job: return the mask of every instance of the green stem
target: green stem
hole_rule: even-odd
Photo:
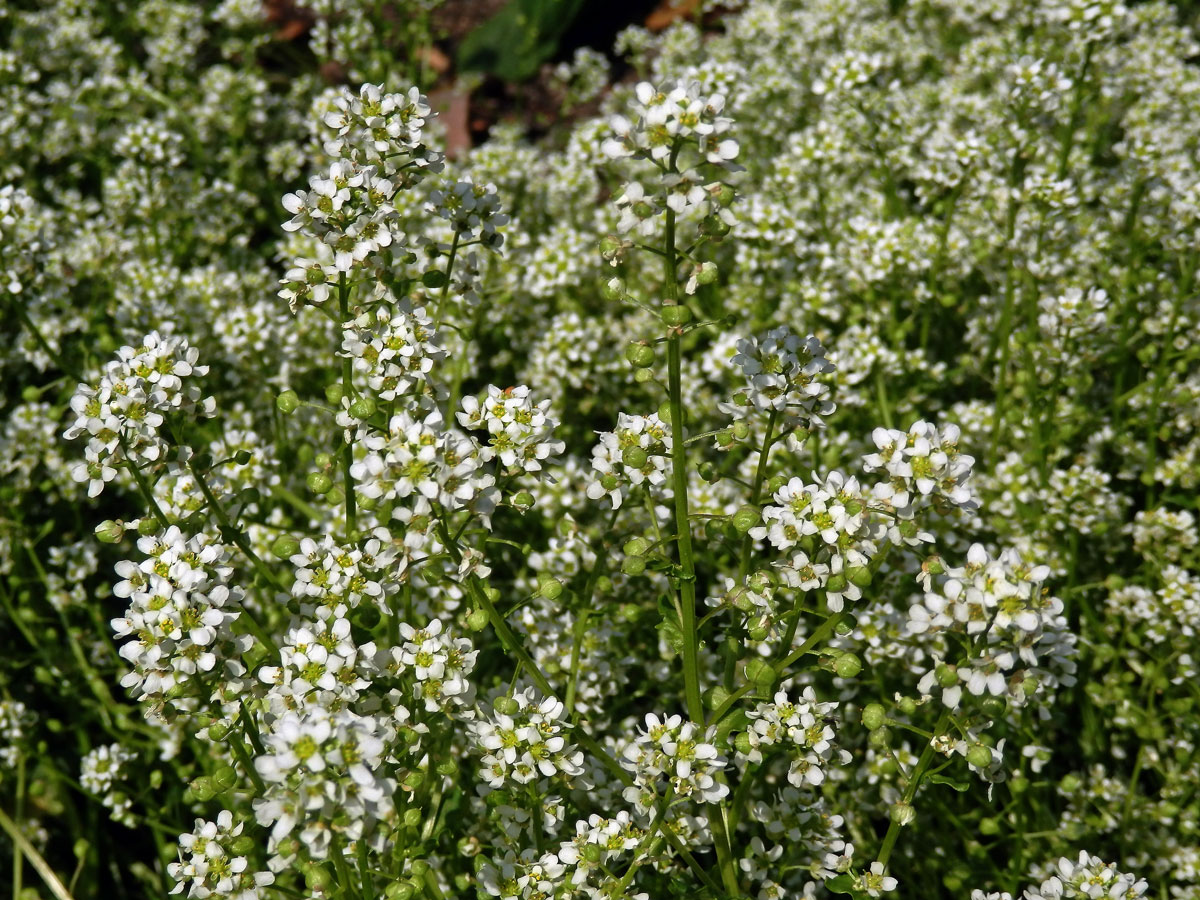
[[[127,444],[123,434],[119,439],[127,464],[127,468],[133,476],[140,492],[163,529],[171,527],[169,521],[154,497],[152,489],[144,477],[136,462],[129,456]]]
[[[943,732],[950,719],[950,711],[944,708],[934,728],[934,738],[927,743],[915,768],[910,776],[901,802],[911,804],[923,778],[932,761],[934,754],[933,740]],[[891,820],[876,860],[886,867],[902,826],[898,820]]]
[[[16,848],[22,853],[50,891],[59,900],[74,900],[51,867],[24,835],[16,823],[0,808],[0,827],[6,832]]]
[[[442,286],[435,317],[435,328],[441,326],[446,301],[451,283],[451,277],[459,246],[460,236],[457,230],[453,236],[445,274],[445,281]]]
[[[353,464],[353,439],[346,441],[342,453],[345,503],[346,537],[348,543],[353,543],[356,532],[356,501],[353,478],[351,471]],[[346,274],[342,272],[339,277],[338,296],[341,322],[339,326],[339,344],[342,336],[344,323],[349,320],[349,299],[350,289],[347,284]],[[344,355],[342,361],[342,381],[343,395],[353,401],[354,397],[353,378],[353,362],[349,355]]]

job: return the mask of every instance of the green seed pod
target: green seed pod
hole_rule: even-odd
[[[401,785],[410,790],[416,790],[425,782],[426,776],[424,772],[419,770],[410,770],[401,781]]]
[[[293,390],[289,389],[278,394],[276,398],[276,406],[279,411],[285,415],[289,415],[295,412],[300,405],[300,400],[297,393]]]
[[[623,299],[627,293],[625,280],[615,276],[605,281],[601,288],[601,294],[604,299],[614,301]]]
[[[488,625],[488,615],[484,610],[476,608],[469,613],[466,621],[468,629],[474,632],[482,631]]]
[[[617,489],[620,483],[619,479],[610,473],[601,477],[600,482],[601,486],[607,491],[611,491]]]
[[[734,528],[741,534],[745,534],[759,523],[761,515],[760,511],[757,507],[749,505],[744,505],[732,516],[731,521]]]
[[[770,632],[770,621],[768,617],[764,617],[763,619],[749,627],[747,631],[748,637],[754,641],[762,641],[766,639]]]
[[[989,836],[998,834],[1000,830],[1000,822],[998,818],[994,817],[986,817],[979,820],[978,827],[980,833]]]
[[[628,556],[622,562],[621,569],[624,574],[636,577],[641,575],[645,572],[647,565],[645,558],[641,556]]]
[[[620,238],[614,235],[607,235],[600,240],[599,245],[600,255],[607,260],[611,260],[620,254],[623,248],[622,242]]]
[[[719,447],[723,449],[727,449],[733,445],[734,441],[734,437],[733,432],[727,429],[719,432],[715,435],[715,439]]]
[[[1019,795],[1027,791],[1030,785],[1029,779],[1023,775],[1018,773],[1009,779],[1008,784],[1010,791],[1015,795]]]
[[[299,552],[300,548],[299,542],[292,535],[282,534],[273,543],[271,549],[273,554],[280,559],[287,559]]]
[[[584,846],[583,857],[592,865],[597,865],[603,860],[604,852],[600,846],[592,843],[589,843]]]
[[[848,678],[852,678],[858,675],[862,670],[862,664],[859,658],[853,654],[849,653],[844,653],[835,660],[834,665],[834,671],[839,677]]]
[[[889,819],[894,822],[902,826],[910,824],[915,818],[915,810],[912,805],[901,801],[894,804],[889,808]]]
[[[648,462],[648,455],[645,449],[635,445],[625,449],[622,454],[622,462],[629,467],[640,470],[646,466]]]
[[[913,698],[909,697],[903,697],[897,704],[899,711],[906,716],[911,716],[916,712],[917,704]]]
[[[872,578],[872,574],[869,568],[865,566],[851,566],[846,571],[846,575],[850,583],[860,588],[866,588],[871,582]]]
[[[520,491],[512,499],[512,503],[515,508],[521,511],[526,511],[534,506],[535,502],[534,496],[529,491]]]
[[[501,696],[496,698],[493,705],[497,713],[510,716],[515,715],[520,709],[518,702],[511,697],[505,696]]]
[[[417,887],[410,882],[406,881],[391,882],[384,890],[384,897],[388,900],[411,900],[417,893]]]
[[[219,768],[211,775],[213,788],[219,793],[222,793],[229,790],[237,784],[237,772],[233,767],[227,765]]]
[[[333,456],[326,452],[317,453],[313,460],[313,465],[320,470],[327,470],[333,467],[334,461]]]
[[[862,720],[863,724],[868,730],[873,731],[883,726],[886,718],[886,712],[883,706],[878,703],[870,703],[862,710]]]
[[[238,451],[234,455],[233,460],[236,465],[243,466],[247,465],[253,458],[252,454],[249,450],[243,449]]]
[[[538,589],[539,593],[547,599],[553,601],[558,599],[563,593],[564,587],[561,581],[554,577],[544,573],[538,575],[538,581],[539,585]]]
[[[407,809],[403,817],[403,822],[406,827],[415,828],[419,826],[424,818],[421,810],[414,808]]]
[[[992,763],[993,757],[991,750],[982,744],[977,743],[969,748],[966,755],[966,759],[971,765],[981,769],[989,767]]]
[[[743,441],[749,438],[750,433],[750,429],[748,424],[744,422],[737,422],[731,427],[733,438],[739,441]]]
[[[939,685],[944,688],[949,688],[955,686],[958,682],[958,678],[956,669],[944,663],[940,663],[936,668],[935,673],[935,677]]]
[[[95,527],[94,532],[96,537],[101,543],[114,544],[122,540],[124,536],[124,528],[122,524],[113,520],[105,520]]]
[[[1004,715],[1007,709],[1007,704],[1004,698],[988,696],[982,703],[981,707],[983,714],[994,720]]]
[[[630,539],[623,544],[623,550],[626,555],[636,557],[645,555],[649,548],[649,542],[643,537],[638,536]]]
[[[231,840],[228,845],[228,849],[233,856],[246,856],[254,852],[259,843],[253,837],[243,834],[236,837]]]
[[[718,482],[722,478],[716,467],[710,461],[703,461],[698,468],[698,473],[705,482],[711,484]]]
[[[353,610],[351,617],[352,622],[359,627],[366,629],[372,629],[378,625],[381,620],[381,614],[379,608],[373,603],[362,603]]]
[[[677,328],[686,325],[692,318],[691,310],[687,306],[681,305],[663,306],[660,311],[660,316],[663,322],[670,328]]]
[[[844,592],[848,586],[848,581],[845,575],[840,573],[836,573],[829,576],[825,586],[827,591],[838,593]]]
[[[626,358],[629,363],[636,368],[643,369],[653,366],[655,359],[655,352],[652,346],[644,342],[631,342],[627,347],[625,353]]]
[[[316,494],[322,495],[327,493],[332,489],[333,485],[332,479],[323,472],[310,472],[306,480],[309,490]]]
[[[323,893],[327,891],[334,885],[335,881],[334,877],[329,870],[321,866],[313,866],[304,873],[305,882],[310,891],[317,893]]]
[[[335,382],[325,387],[324,395],[327,402],[332,406],[339,407],[345,392],[343,386],[340,382]]]
[[[368,419],[375,414],[377,407],[375,400],[368,396],[361,396],[352,403],[349,409],[350,414],[357,419],[362,420]]]
[[[1061,779],[1059,783],[1059,792],[1066,794],[1073,794],[1079,790],[1082,784],[1081,778],[1074,774],[1068,774]]]
[[[196,800],[203,803],[212,799],[216,795],[216,790],[211,778],[207,776],[203,776],[191,782],[190,787]]]
[[[871,748],[881,752],[890,749],[892,730],[885,725],[870,732],[868,739],[868,744]]]
[[[78,859],[83,859],[90,851],[90,844],[88,840],[84,838],[78,838],[73,845],[73,855]]]
[[[421,279],[423,286],[429,289],[440,289],[446,284],[447,280],[446,272],[436,269],[432,269],[423,273]]]
[[[410,870],[415,877],[423,877],[430,873],[431,868],[427,860],[423,859],[413,859],[410,864]]]
[[[437,774],[443,777],[451,777],[458,773],[458,765],[456,761],[452,759],[446,759],[437,765],[435,770]]]
[[[733,742],[736,750],[743,755],[747,755],[752,751],[752,746],[748,733],[742,732],[736,735]]]
[[[152,536],[158,533],[161,528],[161,526],[157,519],[152,516],[140,518],[137,524],[137,532],[139,536],[146,537]]]
[[[634,375],[634,381],[638,384],[646,384],[650,382],[654,379],[654,374],[652,370],[648,368],[640,368],[635,370]]]
[[[232,729],[228,723],[218,722],[209,726],[206,733],[208,738],[215,742],[220,742],[225,740]]]
[[[777,475],[770,478],[767,482],[767,493],[772,495],[779,491],[787,482],[788,478],[783,475]]]

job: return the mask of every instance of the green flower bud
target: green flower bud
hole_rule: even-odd
[[[276,406],[279,411],[285,415],[289,415],[295,412],[300,405],[300,400],[297,393],[293,390],[287,389],[276,396]]]
[[[108,544],[115,544],[122,540],[124,536],[124,528],[122,524],[113,520],[105,520],[95,527],[94,532],[96,537],[100,542]]]
[[[691,310],[687,307],[683,305],[663,306],[660,311],[660,316],[663,322],[670,328],[676,328],[684,326],[691,320],[692,316]]]
[[[977,743],[969,748],[966,755],[966,759],[971,765],[981,769],[989,767],[992,763],[993,757],[991,750],[982,744]]]
[[[862,720],[863,724],[868,730],[873,731],[879,728],[884,724],[886,717],[886,712],[883,706],[878,703],[869,703],[862,711]]]
[[[635,469],[641,470],[648,464],[648,455],[645,449],[635,445],[626,448],[622,453],[622,461],[625,465]]]
[[[234,455],[233,460],[236,465],[243,466],[247,465],[252,459],[252,454],[249,450],[243,449],[238,451]]]
[[[368,396],[361,396],[352,403],[349,409],[350,414],[355,418],[361,420],[369,419],[376,412],[377,408],[375,400]]]
[[[749,505],[743,505],[732,517],[731,522],[733,526],[739,533],[744,534],[757,525],[760,521],[760,511],[757,507]]]
[[[1008,784],[1010,791],[1015,795],[1019,795],[1027,791],[1030,785],[1029,779],[1020,773],[1014,775],[1009,779]]]
[[[1000,822],[998,818],[994,817],[986,817],[979,820],[978,827],[980,833],[989,836],[998,834],[1000,830]]]
[[[474,632],[478,632],[482,630],[487,626],[489,619],[487,614],[484,610],[476,608],[469,613],[466,621],[468,629]]]
[[[299,542],[291,535],[283,534],[278,537],[273,543],[271,549],[272,553],[277,557],[281,559],[288,559],[299,552],[300,546]]]
[[[73,845],[73,854],[78,860],[86,857],[90,850],[90,844],[88,840],[84,838],[78,838]]]
[[[324,393],[326,401],[331,405],[336,407],[340,406],[344,393],[343,385],[339,382],[335,382],[326,387]]]
[[[1060,781],[1058,786],[1061,793],[1068,794],[1072,794],[1078,791],[1082,785],[1082,780],[1076,775],[1072,773],[1065,776]]]
[[[644,342],[631,342],[626,348],[625,355],[628,362],[636,368],[647,368],[653,366],[655,359],[654,347]]]
[[[834,671],[839,677],[848,678],[852,678],[858,675],[862,670],[862,664],[858,657],[850,653],[844,653],[835,660],[834,665]]]
[[[332,479],[323,472],[311,472],[307,477],[306,482],[309,490],[316,494],[322,495],[327,493],[332,489],[333,485]]]
[[[622,562],[621,568],[622,572],[628,575],[636,577],[641,575],[645,572],[647,565],[645,558],[641,556],[627,556]]]

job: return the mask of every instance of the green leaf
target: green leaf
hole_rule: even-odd
[[[582,5],[582,0],[512,0],[499,13],[470,32],[459,47],[457,62],[459,69],[485,72],[507,81],[523,81],[533,76],[540,65],[554,55],[560,38],[577,15]]]
[[[959,781],[954,780],[946,776],[934,774],[926,775],[926,780],[932,783],[940,784],[944,784],[959,792],[966,792],[970,787],[969,782]]]

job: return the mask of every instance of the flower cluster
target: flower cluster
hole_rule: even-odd
[[[193,377],[206,375],[209,367],[195,365],[200,353],[183,338],[167,337],[152,331],[137,347],[125,346],[118,350],[117,358],[106,365],[96,387],[81,383],[70,401],[76,420],[63,434],[69,441],[86,435],[85,462],[75,464],[72,469],[74,480],[88,483],[88,496],[97,497],[117,473],[117,467],[125,463],[136,466],[161,460],[168,446],[159,432],[169,416],[212,416],[215,412],[215,399],[202,397],[199,386],[192,381]]]
[[[778,747],[784,751],[788,759],[787,781],[795,787],[816,786],[824,782],[828,766],[833,762],[845,764],[850,761],[849,752],[835,749],[833,743],[832,715],[839,705],[835,702],[818,702],[813,688],[805,687],[796,703],[790,700],[786,691],[777,692],[772,701],[759,703],[756,708],[746,712],[751,724],[737,741],[737,759],[747,763],[760,763]]]
[[[633,775],[635,784],[624,791],[625,800],[636,804],[642,814],[654,813],[660,801],[667,796],[690,800],[694,803],[715,803],[728,794],[729,787],[715,776],[722,774],[727,762],[710,741],[713,734],[702,731],[701,727],[676,715],[661,718],[653,713],[645,716],[645,731],[641,732],[625,747],[621,761],[622,766]]]
[[[572,777],[583,774],[582,753],[566,742],[563,733],[566,727],[561,722],[564,709],[563,703],[555,697],[544,697],[539,702],[533,688],[497,700],[494,717],[480,717],[471,724],[473,740],[483,754],[481,772],[490,787],[498,789],[507,785],[526,785],[539,778],[550,778],[560,774]]]
[[[893,429],[876,428],[871,437],[878,451],[863,457],[863,469],[868,472],[885,472],[888,478],[873,485],[872,497],[899,518],[912,519],[920,507],[931,505],[940,511],[947,511],[951,508],[974,509],[979,505],[966,484],[971,474],[975,458],[959,452],[960,431],[956,425],[945,425],[940,429],[929,422],[917,421],[905,432]]]
[[[621,115],[613,116],[609,123],[616,136],[604,142],[603,150],[611,158],[644,157],[659,161],[665,161],[679,142],[695,143],[699,152],[707,162],[727,166],[738,154],[738,142],[725,136],[733,124],[731,119],[721,115],[726,101],[721,93],[702,98],[699,82],[666,84],[658,88],[648,82],[640,82],[635,89],[635,101],[632,105],[632,118]]]
[[[498,458],[508,473],[529,473],[542,472],[544,463],[563,452],[566,444],[552,436],[557,423],[549,411],[551,400],[543,400],[536,404],[530,399],[530,389],[524,385],[502,389],[489,384],[485,398],[470,396],[463,398],[461,411],[457,413],[458,422],[466,429],[487,429],[489,442],[478,450],[479,459],[486,461]]]
[[[230,549],[202,534],[187,536],[175,525],[158,535],[139,538],[137,546],[146,557],[139,563],[124,560],[115,567],[122,580],[113,587],[114,594],[130,601],[124,616],[111,621],[117,638],[133,638],[121,646],[119,655],[134,667],[121,681],[122,686],[136,690],[139,699],[160,699],[166,692],[205,673],[217,671],[226,677],[238,677],[246,670],[239,657],[254,643],[251,636],[234,634],[231,625],[242,613],[243,590],[231,582]]]
[[[627,493],[639,485],[646,484],[652,488],[662,489],[668,478],[672,440],[668,428],[657,415],[639,416],[620,413],[615,432],[600,432],[600,440],[592,449],[593,480],[587,487],[587,496],[594,501],[607,496],[611,501],[613,510],[620,507]]]
[[[186,887],[188,898],[226,897],[230,900],[257,900],[264,895],[258,890],[274,883],[275,877],[271,872],[254,872],[245,854],[255,847],[253,839],[242,835],[244,823],[234,825],[231,811],[221,810],[215,822],[197,818],[192,832],[180,835],[178,840],[180,861],[170,863],[167,868],[168,875],[176,882],[171,894],[182,893]]]
[[[817,379],[834,371],[835,367],[826,357],[826,350],[814,335],[802,338],[783,325],[766,332],[762,339],[752,337],[738,340],[732,362],[745,378],[746,386],[735,391],[732,402],[722,402],[719,408],[725,413],[739,419],[745,418],[753,411],[768,411],[778,416],[783,427],[823,427],[823,417],[832,414],[836,407],[829,398],[831,386]]]
[[[918,689],[927,693],[940,684],[942,702],[952,709],[959,708],[964,688],[972,696],[1006,697],[1018,706],[1036,692],[1074,683],[1074,635],[1069,631],[1061,601],[1040,589],[1049,572],[1046,566],[1027,566],[1011,548],[992,558],[981,544],[970,546],[965,567],[948,569],[943,584],[909,608],[907,628],[910,634],[931,636],[953,632],[964,635],[979,650],[959,665],[940,663],[924,675]]]

